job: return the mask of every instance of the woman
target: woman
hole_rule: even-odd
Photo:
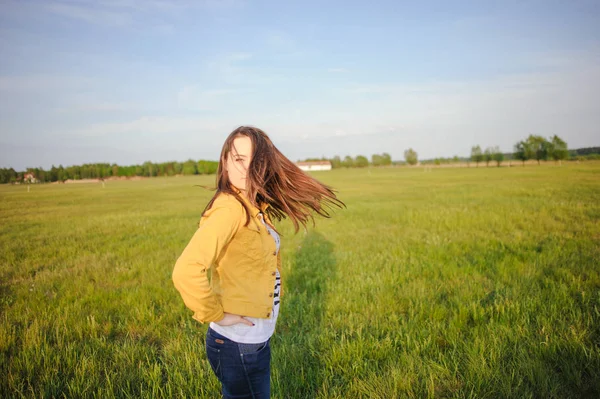
[[[268,398],[270,394],[270,338],[274,331],[283,292],[283,280],[281,276],[280,237],[272,222],[272,218],[279,220],[289,216],[297,232],[301,223],[304,227],[312,216],[312,211],[329,218],[324,206],[345,206],[336,197],[332,189],[306,174],[279,152],[264,132],[257,128],[243,126],[234,130],[224,142],[217,173],[217,191],[204,210],[197,230],[177,261],[173,273],[173,280],[187,307],[194,311],[193,318],[202,323],[210,323],[206,336],[206,351],[209,362],[222,387],[223,398]]]

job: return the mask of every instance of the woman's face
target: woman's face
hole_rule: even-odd
[[[230,183],[240,190],[245,191],[246,189],[246,182],[247,174],[252,154],[252,143],[250,138],[246,136],[238,136],[233,141],[232,147],[227,157],[226,169]]]

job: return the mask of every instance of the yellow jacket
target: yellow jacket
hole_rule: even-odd
[[[241,203],[232,195],[220,193],[211,207],[202,217],[197,230],[176,262],[172,277],[175,287],[180,293],[187,307],[194,312],[193,318],[202,323],[221,320],[224,312],[259,318],[268,318],[272,309],[276,272],[277,268],[281,272],[281,261],[273,239],[259,218],[258,213],[267,209],[268,205],[264,204],[260,211],[242,196],[251,212],[249,225],[245,226],[246,212]],[[283,296],[283,278],[281,278],[280,296]],[[272,224],[267,215],[263,213],[266,222]]]

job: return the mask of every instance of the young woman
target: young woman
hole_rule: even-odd
[[[344,206],[331,189],[303,172],[277,149],[264,132],[257,128],[241,126],[232,132],[223,145],[217,175],[217,190],[203,212],[198,228],[176,263],[173,273],[173,280],[187,307],[194,311],[193,318],[202,323],[210,323],[206,335],[206,353],[213,371],[221,383],[223,398],[270,398],[270,338],[274,332],[283,291],[283,279],[281,275],[280,237],[271,220],[290,217],[297,233],[300,223],[305,227],[313,212],[329,218],[326,208],[332,206]]]

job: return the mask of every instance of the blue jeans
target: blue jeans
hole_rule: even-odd
[[[221,335],[209,327],[206,336],[206,351],[209,362],[213,371],[221,383],[223,399],[245,398],[260,399],[270,397],[270,349],[269,340],[261,344],[239,344]]]

